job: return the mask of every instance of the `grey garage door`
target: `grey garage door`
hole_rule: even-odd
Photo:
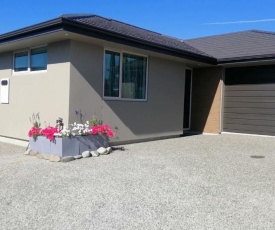
[[[267,66],[248,67],[234,68],[227,68],[225,72],[225,83],[224,106],[223,127],[223,131],[230,132],[255,134],[270,135],[275,135],[275,65],[271,65]]]

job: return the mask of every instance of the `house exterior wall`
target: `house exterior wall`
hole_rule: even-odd
[[[191,131],[202,133],[221,133],[221,118],[222,88],[223,82],[222,84],[223,67],[211,67],[209,68],[198,68],[193,70],[192,89],[192,99],[191,122]]]
[[[64,41],[48,44],[48,62],[47,71],[43,72],[19,73],[13,75],[13,52],[3,53],[0,54],[0,78],[10,78],[10,85],[9,104],[0,104],[0,136],[10,137],[18,139],[27,140],[28,138],[27,133],[31,126],[29,119],[33,113],[39,113],[42,125],[44,128],[44,123],[54,125],[57,116],[63,117],[66,124],[68,122],[69,100],[69,76],[70,72],[69,55],[69,41]]]
[[[116,137],[110,141],[114,142],[119,142],[136,141],[146,139],[162,137],[173,136],[182,134],[183,120],[184,90],[185,68],[185,64],[151,56],[148,56],[148,101],[143,102],[131,101],[107,100],[103,100],[103,71],[104,47],[87,43],[75,41],[71,41],[70,58],[71,56],[70,91],[69,121],[73,122],[79,119],[76,115],[75,111],[80,111],[83,115],[83,120],[87,120],[91,119],[92,115],[95,115],[105,123],[109,124],[117,130]],[[125,47],[124,51],[131,52],[130,47]],[[146,55],[145,51],[141,51],[141,55]]]

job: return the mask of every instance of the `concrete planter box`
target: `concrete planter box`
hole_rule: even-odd
[[[30,149],[31,149],[40,153],[45,153],[57,155],[61,157],[70,156],[74,156],[79,155],[84,151],[88,150],[92,151],[96,150],[100,147],[107,147],[109,146],[108,142],[109,138],[105,135],[89,135],[87,136],[78,136],[67,138],[55,138],[55,142],[52,142],[45,137],[43,136],[39,136],[36,141],[32,138],[30,138]]]
[[[32,139],[34,138],[30,138],[30,146],[32,150],[43,153],[50,153],[51,149],[50,151],[50,146],[49,142],[50,142],[47,138],[43,136],[39,136],[37,139],[37,140]]]

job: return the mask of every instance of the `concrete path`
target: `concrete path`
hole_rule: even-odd
[[[163,229],[275,229],[275,139],[268,137],[256,137],[236,135],[202,136],[203,135],[128,145],[124,145],[126,151],[115,151],[110,155],[78,160],[68,163],[53,163],[33,157],[23,155],[24,149],[20,147],[0,143],[0,229],[65,229],[93,229],[97,230],[126,229],[144,229],[148,230]],[[265,158],[251,158],[252,155]]]

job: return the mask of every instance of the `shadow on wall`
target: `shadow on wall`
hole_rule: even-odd
[[[192,89],[192,99],[191,122],[191,131],[203,133],[204,132],[211,132],[216,133],[220,132],[219,124],[220,122],[220,103],[215,100],[220,100],[220,96],[215,98],[216,94],[219,95],[219,84],[222,77],[222,67],[214,67],[212,68],[199,68],[193,70]]]
[[[48,65],[51,65],[70,62],[69,48],[70,42],[69,40],[64,40],[66,41],[62,41],[51,43],[48,46]],[[13,52],[9,51],[10,52],[1,53],[0,58],[0,70],[9,70],[9,71],[13,69],[13,62],[14,56]]]
[[[112,127],[117,128],[119,139],[132,139],[136,136],[152,135],[160,133],[162,135],[169,135],[176,132],[180,133],[182,126],[184,91],[183,93],[184,83],[184,67],[178,63],[151,58],[149,68],[150,75],[148,87],[148,101],[141,102],[135,101],[102,100],[103,92],[103,50],[95,46],[84,47],[84,44],[77,44],[78,49],[74,51],[75,57],[72,62],[71,69],[70,109],[70,123],[75,119],[75,109],[80,109],[89,116],[95,114],[105,123],[109,123]],[[85,55],[86,59],[77,60],[77,57]]]
[[[1,53],[0,58],[0,70],[11,70],[13,67],[13,53],[11,52],[7,52],[5,53]]]

